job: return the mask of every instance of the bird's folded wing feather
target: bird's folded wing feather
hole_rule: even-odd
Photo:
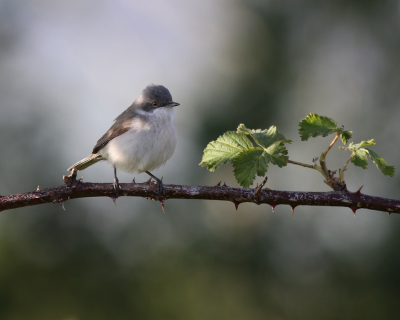
[[[92,152],[94,154],[98,153],[98,151],[104,147],[108,142],[117,137],[121,135],[131,129],[132,118],[127,118],[121,119],[122,113],[121,116],[117,118],[113,125],[111,127],[97,142]]]

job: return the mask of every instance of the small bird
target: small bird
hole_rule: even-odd
[[[114,168],[114,189],[118,198],[119,182],[116,173],[117,169],[125,172],[134,173],[146,173],[156,180],[157,186],[158,197],[165,193],[162,181],[153,175],[150,171],[154,170],[165,164],[168,159],[172,156],[176,147],[177,139],[176,127],[174,121],[174,107],[180,104],[172,101],[172,97],[168,89],[159,84],[150,84],[144,89],[139,97],[134,101],[132,105],[128,108],[116,118],[114,123],[106,133],[99,139],[94,147],[91,155],[81,160],[66,170],[71,171],[74,167],[78,170],[83,170],[97,162],[107,160]]]

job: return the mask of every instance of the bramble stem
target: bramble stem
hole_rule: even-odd
[[[344,172],[347,168],[347,166],[353,157],[355,153],[353,152],[349,158],[344,165],[340,172],[339,176],[339,180],[341,181],[343,180]]]
[[[237,205],[243,202],[255,203],[259,204],[264,203],[271,204],[275,206],[279,204],[286,204],[294,207],[302,205],[313,206],[329,206],[346,207],[351,208],[353,212],[361,208],[386,212],[391,213],[400,213],[400,199],[391,199],[371,196],[356,192],[343,191],[317,192],[289,191],[267,190],[269,191],[260,190],[260,197],[254,198],[254,189],[238,188],[228,187],[219,185],[215,186],[195,186],[173,185],[164,185],[165,189],[164,202],[168,199],[218,200],[236,202]],[[47,203],[57,203],[62,204],[70,199],[90,197],[110,197],[111,199],[115,197],[115,190],[112,183],[84,183],[78,180],[76,185],[70,184],[68,180],[68,185],[61,186],[53,188],[38,190],[26,193],[0,197],[0,211]],[[156,185],[145,183],[120,183],[119,197],[128,196],[150,198],[156,198],[158,194]]]
[[[350,159],[347,162],[343,168],[343,172],[339,170],[339,180],[335,175],[336,171],[331,171],[327,169],[326,162],[326,158],[327,154],[339,138],[340,134],[338,132],[335,137],[330,144],[326,150],[321,154],[320,159],[320,166],[316,165],[314,161],[314,165],[310,165],[294,161],[288,160],[288,162],[294,164],[299,165],[305,167],[314,169],[320,172],[325,178],[324,182],[334,190],[337,191],[342,191],[347,190],[345,182],[343,180],[343,174]]]
[[[306,167],[313,169],[315,169],[315,165],[311,165],[295,161],[291,160],[289,160],[286,162],[293,164],[301,166]]]
[[[320,159],[320,166],[319,166],[314,163],[314,165],[311,165],[291,160],[288,160],[288,163],[290,163],[301,166],[317,170],[318,171],[323,175],[327,182],[328,180],[329,182],[330,176],[328,170],[326,166],[326,156],[329,151],[333,146],[339,138],[339,134],[337,134],[326,150],[321,154]]]
[[[335,137],[331,143],[325,151],[325,152],[321,154],[320,159],[320,164],[322,169],[324,173],[325,178],[329,177],[328,168],[327,170],[326,163],[326,156],[330,149],[331,149],[338,139],[340,134],[338,132]]]
[[[325,178],[326,178],[324,173],[321,167],[317,166],[316,164],[312,165],[299,162],[291,160],[288,160],[287,162],[292,164],[297,165],[308,168],[314,169],[318,171],[322,174],[323,174]]]

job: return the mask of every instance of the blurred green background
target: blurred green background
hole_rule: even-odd
[[[310,163],[331,141],[321,138],[302,143],[297,133],[297,123],[311,111],[331,117],[354,133],[353,142],[376,138],[375,151],[399,169],[400,111],[400,2],[393,0],[341,0],[299,1],[291,0],[183,1],[76,0],[64,1],[28,0],[0,0],[0,195],[6,195],[61,185],[67,167],[89,154],[98,138],[108,129],[114,118],[133,102],[145,86],[153,82],[161,83],[170,89],[174,100],[182,104],[176,110],[179,144],[173,158],[162,168],[154,173],[168,184],[214,185],[220,180],[237,187],[230,166],[223,166],[214,174],[198,166],[206,143],[242,123],[251,128],[266,128],[273,124],[293,142],[288,148],[291,159]],[[273,213],[268,205],[242,204],[236,212],[232,203],[199,201],[167,200],[164,215],[158,203],[137,198],[119,198],[116,207],[110,199],[75,199],[65,203],[66,210],[51,204],[0,212],[0,320],[59,319],[66,320],[101,319],[396,319],[400,310],[400,216],[359,209],[356,219],[349,209],[297,207],[293,217],[288,206],[278,206]],[[317,172],[290,165],[282,169],[270,165],[268,187],[283,190],[330,191]],[[363,193],[398,198],[400,174],[392,178],[384,176],[370,163],[368,171],[350,165],[345,177],[349,189],[354,191],[364,184]],[[106,163],[99,163],[81,173],[85,181],[110,182],[113,178],[112,168]],[[344,164],[349,155],[335,147],[327,160],[333,170]],[[120,182],[131,182],[132,175],[119,173]],[[148,176],[138,175],[136,181],[144,181]]]

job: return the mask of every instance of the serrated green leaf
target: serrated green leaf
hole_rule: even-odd
[[[244,124],[240,124],[237,129],[237,132],[240,133],[248,134],[252,134],[252,132],[253,130],[247,128]]]
[[[276,126],[272,126],[268,129],[264,130],[256,129],[258,130],[253,130],[253,135],[257,143],[261,145],[263,148],[267,148],[278,141],[282,141],[284,143],[291,143],[291,140],[287,140],[277,129]]]
[[[373,139],[371,139],[367,141],[361,141],[361,142],[357,144],[353,143],[353,142],[348,145],[348,147],[344,147],[340,146],[339,148],[345,150],[351,151],[355,151],[359,149],[364,147],[365,146],[375,145],[375,140]]]
[[[368,153],[368,154],[379,170],[385,175],[393,176],[395,171],[395,167],[393,166],[388,166],[386,161],[382,158],[379,156],[373,151],[368,148],[364,148]]]
[[[265,156],[269,163],[270,162],[280,167],[286,166],[288,161],[289,157],[287,156],[288,152],[284,145],[285,141],[286,140],[282,141],[278,141],[273,144],[265,150],[265,151],[268,156],[269,157]]]
[[[215,141],[210,142],[204,150],[202,160],[200,164],[202,166],[207,166],[208,171],[214,171],[220,166],[225,163],[230,162],[241,152],[246,149],[253,147],[253,143],[247,138],[245,134],[230,131],[222,135]]]
[[[374,139],[371,139],[367,141],[361,141],[361,142],[357,144],[351,143],[349,144],[349,148],[350,150],[354,150],[367,146],[374,145],[376,144]]]
[[[352,157],[351,161],[354,165],[364,168],[362,169],[366,169],[368,164],[368,159],[366,150],[363,148],[361,149],[357,149],[352,152],[354,152],[354,156]]]
[[[350,143],[348,147],[339,147],[345,150],[351,151],[355,154],[350,161],[357,166],[361,167],[366,170],[368,163],[368,157],[370,157],[377,167],[382,173],[386,175],[393,176],[395,171],[395,166],[388,166],[386,161],[373,151],[368,148],[364,148],[367,146],[375,145],[375,139],[371,139],[367,141],[362,141],[358,144]]]
[[[279,167],[286,166],[288,158],[286,149],[282,141],[278,141],[266,149],[258,148],[251,148],[244,150],[232,161],[234,168],[234,174],[237,181],[240,185],[246,188],[252,184],[256,175],[260,176],[264,176],[267,171],[269,162],[279,166]]]
[[[291,140],[287,140],[277,129],[276,126],[272,126],[268,129],[263,130],[259,129],[254,130],[252,129],[247,128],[244,124],[240,124],[237,129],[238,134],[239,133],[243,133],[249,135],[251,135],[257,144],[261,147],[265,149],[267,148],[274,143],[278,141],[283,141],[283,143],[291,143]]]
[[[268,167],[268,162],[265,156],[267,153],[260,148],[255,148],[253,147],[248,149],[244,150],[233,160],[234,172],[235,177],[237,181],[242,187],[247,188],[253,183],[256,174],[260,176],[264,176],[267,171]]]
[[[300,128],[299,129],[299,133],[301,137],[301,140],[305,141],[312,137],[316,137],[320,135],[324,137],[339,130],[336,123],[333,119],[313,113],[308,114],[299,124]]]
[[[340,136],[343,143],[343,144],[347,144],[347,142],[351,139],[352,135],[352,131],[344,130],[342,130]]]

